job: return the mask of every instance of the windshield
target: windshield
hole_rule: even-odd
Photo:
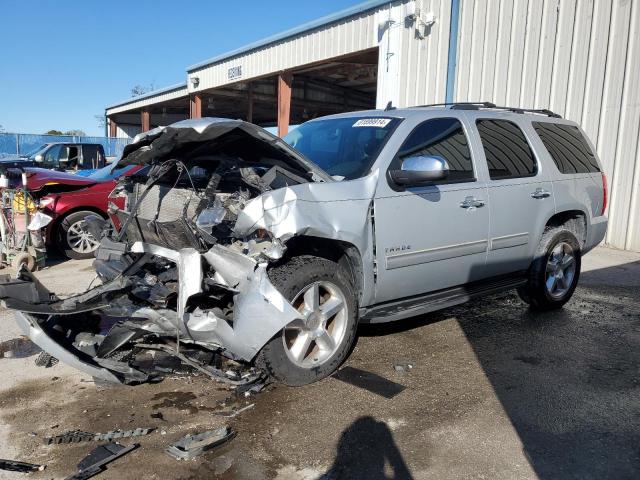
[[[30,159],[33,159],[36,155],[40,153],[44,153],[44,150],[49,147],[50,144],[44,144],[30,151],[24,155],[26,157]]]
[[[93,180],[102,181],[111,180],[115,179],[128,172],[136,166],[134,165],[130,165],[123,167],[115,168],[116,164],[114,163],[106,166],[97,170],[91,174],[86,177]]]
[[[346,118],[329,119],[307,122],[285,136],[284,140],[332,176],[350,180],[364,176],[368,173],[386,140],[402,120],[382,117],[350,117]]]

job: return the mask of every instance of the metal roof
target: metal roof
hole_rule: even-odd
[[[184,83],[177,84],[167,87],[149,92],[144,94],[129,98],[127,100],[109,105],[105,108],[106,110],[132,103],[148,98],[171,92],[176,90],[183,89],[187,89],[187,82],[182,82]]]
[[[303,24],[299,26],[255,42],[188,67],[186,72],[189,72],[248,52],[300,34],[301,33],[316,29],[335,22],[376,8],[380,6],[390,4],[398,0],[370,0],[338,12]]]

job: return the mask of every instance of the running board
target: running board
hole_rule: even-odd
[[[399,320],[424,314],[463,303],[475,298],[513,289],[526,284],[527,280],[525,276],[526,272],[522,272],[516,275],[502,276],[491,279],[437,291],[426,294],[383,303],[360,309],[360,323],[381,323]]]

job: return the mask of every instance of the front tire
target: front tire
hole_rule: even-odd
[[[347,357],[355,338],[357,326],[357,301],[353,286],[349,278],[336,263],[326,259],[308,255],[293,258],[285,263],[269,270],[269,278],[276,287],[302,314],[304,321],[294,321],[270,340],[259,353],[255,364],[264,369],[277,380],[291,386],[300,386],[317,381],[333,373]]]
[[[99,245],[99,241],[88,232],[85,221],[85,217],[96,214],[90,211],[78,211],[70,214],[63,219],[58,226],[56,238],[58,248],[67,258],[74,259],[83,259],[92,258]]]
[[[560,227],[547,230],[542,237],[534,260],[531,265],[527,284],[517,290],[521,299],[530,305],[532,309],[544,311],[558,309],[570,300],[578,283],[581,267],[581,254],[580,245],[574,234],[570,231]]]

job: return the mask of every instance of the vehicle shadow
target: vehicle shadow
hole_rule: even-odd
[[[574,296],[560,311],[536,312],[530,309],[513,293],[503,293],[431,314],[385,325],[366,325],[359,329],[360,336],[386,335],[413,329],[446,319],[456,319],[503,408],[522,442],[524,453],[539,479],[623,479],[640,478],[640,334],[640,262],[584,272]]]
[[[392,432],[386,424],[369,416],[363,416],[354,421],[341,435],[338,443],[336,456],[333,464],[327,472],[319,478],[323,480],[341,480],[345,479],[364,480],[390,479],[397,480],[408,480],[413,478],[393,438]]]

